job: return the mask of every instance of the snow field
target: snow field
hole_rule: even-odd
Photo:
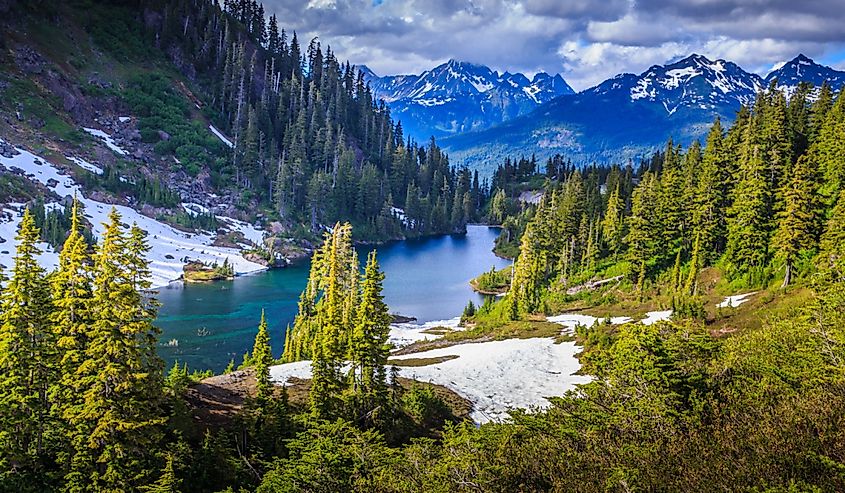
[[[265,270],[264,266],[245,260],[237,249],[211,246],[214,241],[214,235],[209,233],[193,234],[180,231],[170,226],[143,215],[131,208],[124,206],[114,206],[86,198],[81,189],[70,176],[62,174],[54,165],[27,151],[17,148],[19,154],[11,158],[0,157],[0,165],[8,169],[19,168],[31,179],[39,182],[50,188],[61,197],[76,196],[84,207],[86,217],[93,226],[95,236],[102,237],[112,206],[118,210],[125,225],[135,224],[148,233],[148,241],[151,248],[148,257],[152,274],[151,281],[154,288],[166,285],[180,277],[186,260],[199,260],[208,264],[216,263],[221,264],[228,258],[237,275]],[[12,245],[5,247],[15,236],[20,212],[11,211],[12,221],[0,219],[0,238],[8,242],[0,245],[0,251],[10,252],[0,255],[0,262],[9,268],[14,251]],[[230,229],[241,231],[248,240],[260,242],[264,233],[245,223],[228,218],[222,218]],[[49,269],[57,266],[57,255],[53,253],[43,255],[44,266]]]

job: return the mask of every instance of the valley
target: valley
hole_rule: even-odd
[[[845,491],[845,71],[845,40],[837,29],[841,8],[765,2],[748,5],[635,2],[483,2],[212,0],[0,0],[0,493],[532,492],[735,491],[775,493]]]

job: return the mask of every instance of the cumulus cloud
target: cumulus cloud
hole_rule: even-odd
[[[559,72],[577,89],[584,89],[620,72],[640,73],[653,64],[661,64],[695,52],[713,58],[725,58],[762,74],[776,64],[802,53],[841,68],[845,57],[845,12],[839,0],[606,0],[599,2],[588,0],[264,0],[268,13],[276,13],[283,27],[297,31],[304,41],[316,35],[342,58],[356,64],[366,64],[378,74],[419,73],[451,58],[485,64],[496,70],[520,71],[530,75],[538,71]]]

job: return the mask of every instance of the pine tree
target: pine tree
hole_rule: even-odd
[[[158,480],[151,485],[140,488],[143,493],[180,493],[180,491],[182,481],[176,476],[174,468],[174,459],[173,455],[168,455],[164,468]]]
[[[690,262],[689,271],[684,287],[685,293],[691,296],[695,296],[697,294],[698,284],[698,275],[701,268],[701,233],[697,231],[696,235],[692,255]]]
[[[15,474],[32,475],[22,480],[22,484],[44,480],[37,471],[42,468],[39,457],[46,453],[53,424],[50,419],[50,387],[56,377],[57,357],[55,350],[55,338],[50,327],[51,295],[45,272],[38,262],[40,233],[35,224],[34,216],[27,207],[24,212],[16,239],[18,243],[11,277],[0,301],[2,312],[0,316],[0,483],[14,481]]]
[[[652,173],[648,172],[641,180],[640,184],[634,191],[632,198],[632,204],[631,215],[627,222],[628,226],[628,233],[626,240],[628,247],[627,257],[633,269],[631,274],[638,273],[638,279],[643,280],[646,273],[646,264],[652,259],[656,246],[658,234],[654,208],[654,203],[656,196],[656,179]]]
[[[701,240],[701,250],[706,257],[706,261],[712,260],[715,256],[725,246],[721,241],[725,234],[726,199],[726,169],[723,131],[721,126],[721,122],[718,118],[711,128],[707,138],[698,172],[698,181],[692,204],[692,227]]]
[[[681,286],[681,264],[682,250],[678,250],[673,266],[671,277],[671,284],[673,291],[678,291]]]
[[[130,489],[150,473],[146,465],[149,454],[159,438],[159,427],[163,422],[158,405],[162,392],[161,364],[154,352],[155,330],[151,323],[154,312],[143,295],[135,289],[150,282],[143,278],[149,270],[141,255],[147,248],[137,227],[128,238],[122,230],[119,213],[113,208],[94,261],[94,280],[93,317],[84,359],[76,371],[82,404],[65,412],[66,418],[73,431],[72,440],[74,453],[72,469],[66,477],[67,489],[74,491],[106,490],[111,491]]]
[[[783,208],[778,213],[778,227],[774,234],[772,241],[776,254],[785,263],[785,272],[782,287],[786,287],[791,281],[794,266],[800,251],[814,247],[817,224],[815,213],[817,207],[815,194],[817,188],[813,174],[808,162],[807,156],[802,156],[794,166],[787,172],[786,181],[780,194],[783,201]]]
[[[257,398],[260,402],[264,402],[272,396],[273,390],[273,386],[270,380],[269,368],[273,363],[269,335],[264,310],[262,310],[261,319],[255,339],[251,358],[251,362],[254,367],[257,384]]]
[[[68,419],[77,412],[82,404],[77,371],[84,360],[88,343],[93,309],[93,290],[90,272],[91,262],[87,243],[81,232],[79,204],[75,198],[72,209],[72,225],[59,257],[59,268],[51,278],[51,287],[54,298],[54,308],[50,321],[57,338],[57,346],[60,352],[59,370],[59,384],[54,386],[53,393],[55,402],[54,411],[60,421]],[[66,469],[73,470],[70,466],[73,434],[69,433],[68,440],[70,447],[64,447],[59,451],[60,461]]]
[[[736,274],[749,274],[760,269],[766,264],[768,257],[769,234],[771,229],[770,184],[768,171],[763,160],[763,150],[758,141],[753,121],[746,126],[740,168],[740,178],[734,190],[735,201],[729,209],[727,257]]]
[[[618,183],[613,191],[609,196],[605,216],[601,224],[602,236],[609,252],[616,258],[621,250],[624,231],[624,203],[620,195],[620,186]]]
[[[391,318],[382,295],[384,275],[380,270],[375,251],[371,251],[368,255],[363,281],[361,299],[350,358],[354,365],[354,391],[362,396],[364,401],[374,404],[383,404],[387,397],[386,366],[389,353],[388,338]]]
[[[827,221],[826,227],[820,242],[820,253],[818,257],[817,263],[820,269],[834,282],[845,282],[845,190],[840,192],[838,199],[829,219]]]
[[[522,239],[520,247],[520,253],[514,264],[514,272],[510,291],[508,295],[512,304],[511,314],[532,313],[538,310],[540,306],[541,291],[546,269],[546,250],[538,249],[536,243],[533,222],[527,227]]]

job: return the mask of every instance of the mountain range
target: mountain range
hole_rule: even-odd
[[[432,135],[438,138],[454,134],[482,130],[532,111],[541,105],[557,97],[576,93],[561,76],[540,72],[531,79],[520,73],[498,73],[485,66],[453,60],[448,61],[431,70],[415,75],[378,76],[366,66],[359,67],[377,98],[384,100],[390,107],[394,117],[402,122],[404,130],[409,134],[425,142]]]
[[[826,82],[837,92],[845,83],[845,72],[818,64],[804,55],[799,55],[763,77],[725,60],[711,60],[701,55],[693,54],[674,63],[652,66],[640,74],[623,73],[578,93],[573,92],[560,75],[537,74],[532,82],[521,74],[498,74],[483,66],[452,61],[417,76],[376,77],[367,69],[365,73],[376,96],[384,100],[409,134],[421,139],[434,135],[450,153],[452,161],[488,172],[506,156],[535,154],[542,159],[560,152],[578,162],[637,159],[664,145],[669,136],[685,145],[704,135],[716,116],[730,123],[739,107],[752,104],[757,93],[772,84],[790,96],[802,81],[818,86]]]

